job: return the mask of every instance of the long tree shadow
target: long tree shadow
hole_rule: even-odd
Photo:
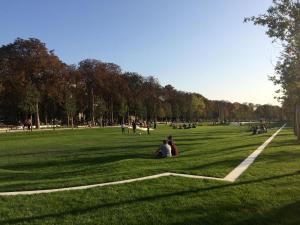
[[[34,161],[26,163],[18,163],[14,162],[11,164],[1,166],[0,169],[9,170],[22,170],[41,169],[53,166],[66,166],[74,164],[75,165],[80,164],[82,165],[87,164],[89,165],[110,163],[126,159],[153,159],[151,152],[147,153],[141,150],[147,148],[151,148],[153,152],[154,152],[158,145],[136,145],[134,146],[126,146],[122,147],[118,146],[114,147],[95,147],[83,148],[78,151],[72,152],[72,155],[64,154],[61,156],[69,156],[67,157],[60,157],[56,160],[48,161]],[[85,155],[89,155],[92,153],[98,153],[88,157],[84,157]],[[84,152],[86,154],[75,154],[79,152],[82,153]],[[106,155],[102,155],[105,151]]]
[[[271,145],[269,146],[274,147],[281,147],[294,146],[299,145],[299,144],[296,139],[291,139],[287,140],[278,140],[275,142],[271,143]]]
[[[234,183],[229,183],[220,185],[216,185],[205,188],[198,189],[185,191],[179,191],[166,194],[160,194],[160,195],[144,197],[136,199],[116,202],[112,203],[104,204],[100,204],[90,207],[83,208],[79,209],[74,209],[67,211],[56,213],[51,213],[43,215],[26,217],[11,219],[0,220],[0,224],[11,224],[22,223],[26,222],[29,223],[37,220],[41,220],[57,218],[62,218],[66,216],[75,216],[88,213],[104,208],[109,208],[121,206],[127,204],[133,204],[138,202],[140,203],[150,201],[162,200],[163,199],[175,196],[185,196],[193,194],[199,194],[208,191],[216,190],[220,189],[257,183],[275,180],[278,179],[300,175],[300,171],[295,171],[297,172],[292,173],[263,178],[245,181]]]
[[[269,153],[267,152],[258,158],[259,162],[265,162],[270,163],[270,162],[274,163],[281,162],[287,162],[299,160],[300,156],[300,152],[296,151],[293,152],[289,151],[281,151],[277,152],[271,152]]]
[[[271,225],[275,224],[294,225],[299,225],[300,223],[300,201],[296,201],[296,202],[289,204],[286,205],[280,208],[275,209],[263,215],[259,214],[256,214],[252,217],[240,222],[239,222],[234,225],[248,225],[252,224],[259,225]]]

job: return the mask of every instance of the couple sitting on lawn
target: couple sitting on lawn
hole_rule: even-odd
[[[172,136],[170,136],[169,135],[168,140],[163,140],[163,144],[160,147],[156,152],[155,154],[157,158],[164,158],[168,157],[177,156],[179,155],[179,151],[172,138]]]

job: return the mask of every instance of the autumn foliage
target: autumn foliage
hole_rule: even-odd
[[[122,120],[127,121],[129,117],[133,117],[145,120],[177,120],[184,121],[211,120],[252,120],[264,118],[270,120],[278,120],[282,119],[281,109],[276,106],[233,103],[225,101],[211,101],[199,94],[179,91],[170,85],[163,86],[153,77],[145,77],[137,73],[129,72],[123,72],[119,66],[113,63],[108,63],[93,59],[86,59],[75,65],[68,65],[63,62],[38,39],[32,38],[26,40],[18,38],[12,43],[0,47],[0,119],[6,123],[16,123],[32,116],[38,128],[41,123],[48,124],[57,119],[67,125],[79,124],[89,122],[93,125],[107,123],[117,123]]]

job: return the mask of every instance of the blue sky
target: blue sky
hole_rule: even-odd
[[[280,49],[276,44],[272,44],[265,34],[263,28],[243,23],[243,17],[257,15],[264,12],[271,5],[272,0],[152,0],[59,0],[44,1],[38,0],[0,0],[0,28],[1,32],[0,45],[12,42],[18,37],[24,38],[35,37],[46,43],[49,49],[54,49],[57,55],[66,63],[77,63],[84,58],[95,58],[103,61],[116,63],[121,66],[124,71],[131,71],[140,73],[145,76],[152,75],[158,78],[162,85],[169,84],[180,90],[197,92],[211,99],[245,102],[279,104],[273,99],[276,89],[268,79],[268,75],[274,75],[273,68]]]

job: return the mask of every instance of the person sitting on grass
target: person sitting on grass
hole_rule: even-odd
[[[260,130],[261,128],[262,132],[263,133],[267,133],[267,126],[265,124],[261,124]]]
[[[252,130],[252,134],[255,135],[258,133],[258,127],[257,126],[253,126]]]
[[[172,157],[173,156],[179,156],[179,151],[176,145],[173,140],[172,136],[170,135],[168,138],[168,144],[171,148]]]
[[[167,140],[163,140],[163,144],[159,146],[161,147],[155,152],[155,155],[157,158],[161,158],[172,157],[171,148],[171,147],[172,146],[168,145]]]

